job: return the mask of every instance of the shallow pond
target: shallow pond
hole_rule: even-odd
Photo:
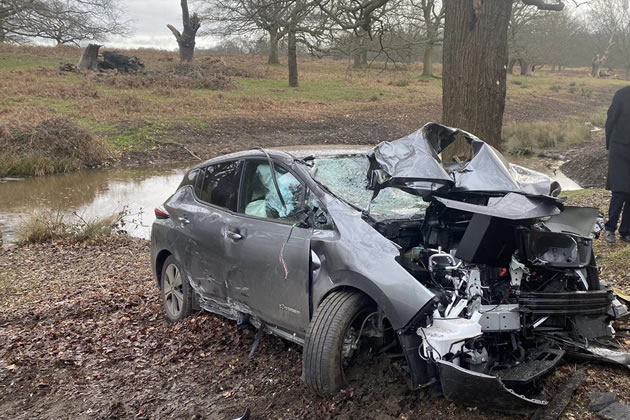
[[[76,173],[43,177],[4,181],[0,183],[0,225],[5,243],[14,241],[16,229],[26,216],[39,212],[48,212],[52,214],[66,211],[69,222],[73,220],[72,211],[86,219],[108,216],[124,209],[130,214],[127,218],[130,222],[124,227],[131,235],[148,238],[150,234],[150,226],[154,219],[154,208],[164,202],[175,190],[183,178],[187,166],[165,168],[151,168],[100,170],[86,170]],[[523,158],[514,158],[513,162],[550,175],[561,183],[564,190],[580,189],[579,185],[562,174],[557,168],[561,162],[545,159]]]
[[[0,183],[0,229],[2,229],[4,242],[15,241],[15,231],[23,219],[32,213],[47,212],[54,214],[58,212],[70,213],[67,217],[70,222],[74,219],[71,213],[75,212],[86,220],[118,213],[124,208],[129,214],[128,219],[134,221],[125,225],[125,230],[135,236],[149,238],[150,228],[154,218],[154,208],[166,200],[175,190],[181,181],[186,170],[185,167],[170,168],[95,170],[86,170],[76,173],[24,179],[20,181],[8,181]]]

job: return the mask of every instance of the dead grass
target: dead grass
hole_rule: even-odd
[[[110,236],[121,231],[125,218],[128,214],[126,208],[107,217],[95,218],[85,218],[75,213],[69,215],[60,209],[42,211],[27,216],[15,232],[20,245],[48,242],[58,240],[64,240],[85,241]]]
[[[590,126],[582,121],[575,120],[567,122],[543,122],[509,123],[503,131],[504,147],[509,153],[519,155],[524,155],[537,153],[541,151],[549,151],[564,150],[574,147],[591,140]]]
[[[407,65],[403,68],[375,63],[368,69],[354,70],[349,60],[299,58],[300,87],[288,88],[286,65],[268,66],[264,56],[219,56],[198,52],[194,67],[178,74],[178,58],[175,52],[139,49],[122,52],[140,57],[146,66],[147,75],[110,75],[100,76],[58,72],[59,62],[77,62],[82,50],[70,47],[64,48],[0,46],[3,61],[0,65],[0,124],[36,124],[52,118],[65,117],[103,136],[116,150],[123,143],[126,150],[139,150],[155,146],[120,130],[119,126],[140,126],[148,122],[167,127],[176,126],[183,120],[201,121],[206,126],[221,127],[222,121],[240,119],[267,121],[295,120],[307,125],[330,119],[363,118],[392,121],[417,121],[421,124],[440,115],[442,81],[437,78],[424,78],[421,74],[422,67],[420,63]],[[623,85],[624,81],[587,78],[587,69],[568,69],[560,74],[542,70],[529,77],[513,76],[508,77],[508,93],[505,123],[547,121],[565,121],[570,113],[583,118],[608,105],[613,91]],[[215,80],[211,77],[215,68],[220,68],[223,78]],[[440,65],[435,65],[437,75],[441,70]]]
[[[0,177],[7,176],[42,175],[75,170],[83,167],[99,165],[111,155],[106,144],[86,130],[66,118],[53,118],[36,125],[8,125],[0,126],[0,148],[3,152],[0,156]]]

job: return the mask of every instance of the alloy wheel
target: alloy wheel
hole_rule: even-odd
[[[165,276],[163,280],[163,291],[165,307],[169,314],[171,316],[175,318],[179,316],[183,309],[184,301],[183,282],[181,272],[176,264],[170,264],[165,271]]]

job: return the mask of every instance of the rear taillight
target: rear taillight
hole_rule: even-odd
[[[156,208],[155,209],[154,211],[156,219],[167,219],[170,217],[166,210],[164,209],[165,208],[161,206]]]

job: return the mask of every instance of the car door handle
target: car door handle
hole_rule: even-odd
[[[233,240],[233,241],[237,241],[243,239],[243,235],[242,235],[239,233],[231,231],[226,231],[226,237]]]
[[[190,224],[190,220],[189,220],[185,217],[178,217],[179,222],[183,224],[184,225]]]

